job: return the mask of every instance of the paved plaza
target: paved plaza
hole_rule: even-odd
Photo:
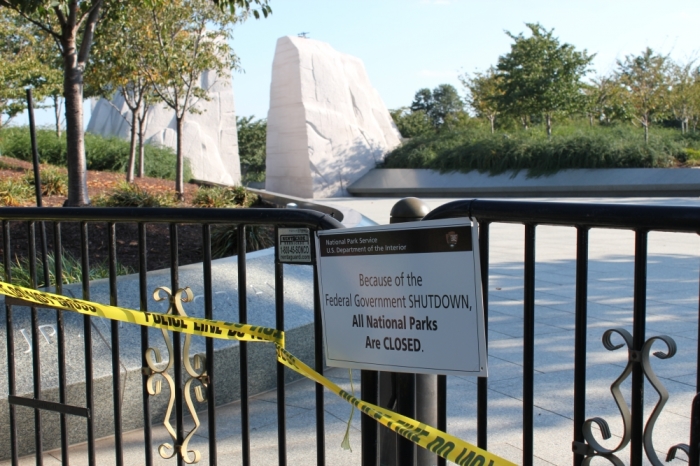
[[[576,232],[574,228],[539,226],[536,232],[535,413],[535,464],[570,465],[573,433],[574,317]],[[662,461],[671,445],[688,442],[691,399],[695,392],[697,355],[700,237],[690,234],[651,232],[649,240],[646,336],[670,335],[678,345],[675,357],[665,360],[652,357],[652,367],[671,395],[654,429],[654,447]],[[488,450],[518,464],[522,462],[523,270],[523,225],[491,224],[489,300],[489,355]],[[603,443],[608,446],[618,445],[623,424],[609,388],[628,362],[626,348],[608,352],[600,341],[605,330],[621,327],[631,332],[634,258],[634,232],[596,229],[590,231],[588,303],[587,380],[586,418],[601,417],[609,422],[613,437]],[[315,464],[315,432],[314,383],[302,380],[287,387],[287,429],[288,465]],[[326,391],[326,449],[328,465],[360,465],[360,414],[354,414],[351,431],[351,452],[340,448],[350,411],[350,405]],[[274,391],[255,396],[250,402],[252,465],[277,464],[276,396]],[[448,381],[448,432],[476,444],[476,378],[449,376]],[[240,464],[240,404],[234,403],[217,409],[217,433],[219,464]],[[324,200],[357,210],[379,223],[388,223],[389,212],[397,199],[348,198]],[[135,465],[143,463],[142,431],[125,433],[125,464]],[[208,464],[206,412],[199,415],[202,426],[189,446],[202,452],[201,464]],[[606,199],[601,202],[700,205],[698,199]],[[153,428],[155,465],[174,464],[174,460],[161,460],[156,452],[157,446],[170,440],[163,426]],[[114,464],[110,438],[97,442],[98,464]],[[351,391],[349,372],[344,369],[329,369],[326,374],[346,391]],[[658,399],[650,383],[645,388],[645,413],[648,417]],[[85,445],[71,448],[71,465],[86,465]],[[60,451],[44,454],[45,466],[60,464]],[[354,392],[360,395],[359,373],[352,372]],[[446,199],[427,199],[432,208],[445,203]],[[630,401],[629,381],[622,385],[624,397]],[[663,342],[657,342],[652,351],[667,351]],[[34,458],[24,458],[19,464],[34,465]],[[630,455],[625,451],[619,457],[627,463]],[[590,199],[578,199],[574,202],[594,202]],[[669,464],[688,464],[678,459]],[[614,337],[614,343],[623,343],[620,337]]]

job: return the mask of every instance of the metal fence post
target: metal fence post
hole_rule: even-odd
[[[437,425],[437,375],[398,373],[395,376],[394,395],[397,411],[401,414],[433,426]],[[395,457],[393,462],[382,462],[382,464],[411,465],[417,464],[419,466],[436,464],[437,455],[416,446],[410,441],[394,434],[396,445]],[[390,224],[419,221],[431,211],[426,203],[417,198],[410,197],[399,200],[393,207],[390,214]],[[380,383],[391,380],[391,374],[383,374]],[[389,459],[389,455],[381,454],[382,460]],[[380,452],[384,449],[385,444],[381,443]],[[381,390],[383,394],[388,390]],[[384,435],[382,440],[388,436]]]

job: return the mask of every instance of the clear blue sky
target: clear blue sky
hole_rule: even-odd
[[[267,114],[272,59],[277,38],[308,31],[311,38],[329,43],[336,50],[359,57],[364,63],[371,81],[389,108],[409,106],[417,89],[451,83],[463,92],[458,76],[466,71],[483,70],[496,63],[499,56],[508,52],[512,41],[503,31],[524,32],[526,22],[538,22],[548,29],[554,28],[560,40],[597,54],[593,64],[597,72],[606,73],[612,70],[617,59],[629,54],[638,54],[647,46],[681,61],[700,53],[700,0],[658,1],[632,0],[490,0],[271,0],[272,16],[262,20],[249,20],[235,30],[233,46],[246,73],[233,75],[237,114],[263,117]]]
[[[237,115],[267,117],[271,68],[276,40],[282,36],[308,32],[311,38],[329,43],[336,50],[359,57],[364,63],[373,86],[378,90],[388,108],[410,105],[416,90],[425,87],[432,88],[443,83],[453,84],[463,93],[458,76],[466,71],[484,70],[510,49],[511,40],[503,31],[524,32],[526,22],[538,22],[548,29],[554,28],[559,39],[596,55],[593,66],[598,73],[608,73],[615,67],[615,60],[630,54],[638,54],[647,46],[681,61],[700,56],[700,0],[661,1],[657,0],[490,0],[269,0],[274,13],[266,19],[249,20],[235,28],[233,45],[244,73],[233,73]],[[39,124],[52,124],[50,112],[37,117]],[[19,117],[16,124],[24,124]]]

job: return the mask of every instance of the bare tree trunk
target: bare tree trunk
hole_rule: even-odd
[[[87,188],[87,172],[84,143],[83,124],[83,104],[82,93],[83,73],[79,66],[77,54],[75,36],[62,39],[64,66],[64,90],[66,121],[68,184],[68,197],[63,206],[76,207],[90,205]]]
[[[546,123],[547,135],[548,139],[551,139],[552,131],[551,119],[551,115],[550,114],[546,114]]]
[[[134,180],[134,170],[136,154],[136,142],[137,130],[136,125],[138,108],[137,110],[132,110],[132,118],[130,132],[130,149],[126,173],[126,181],[131,184]]]
[[[57,138],[61,137],[60,115],[61,107],[60,96],[54,94],[53,99],[54,103],[55,125],[56,132]]]
[[[593,114],[590,114],[589,112],[589,125],[592,129],[593,125]]]
[[[495,132],[495,118],[496,117],[493,116],[489,117],[489,118],[491,130],[491,134],[494,134]]]
[[[645,144],[648,144],[649,137],[649,133],[648,122],[644,122],[643,125],[644,128]]]
[[[176,155],[177,153],[176,172],[176,181],[175,188],[178,201],[184,200],[184,190],[183,157],[184,157],[182,149],[182,137],[184,122],[184,113],[181,117],[176,114],[177,130]]]
[[[145,171],[145,149],[144,145],[145,127],[146,129],[145,121],[148,105],[143,104],[139,114],[138,121],[138,133],[139,155],[139,164],[138,177],[143,179]]]

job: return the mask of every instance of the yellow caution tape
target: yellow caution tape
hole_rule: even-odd
[[[86,315],[102,317],[113,320],[162,329],[207,337],[231,340],[250,341],[263,341],[275,343],[284,347],[284,332],[276,329],[252,325],[211,320],[186,316],[138,311],[76,299],[50,293],[38,291],[18,286],[0,282],[0,293],[39,305],[76,312]]]
[[[515,466],[515,464],[458,438],[410,418],[361,400],[349,393],[296,358],[284,348],[284,331],[257,326],[158,313],[143,312],[81,300],[25,288],[0,282],[0,293],[37,305],[77,312],[86,315],[97,316],[128,323],[214,338],[247,341],[262,341],[276,343],[278,361],[287,367],[325,387],[383,425],[420,446],[458,465],[467,466]]]
[[[415,443],[444,458],[457,464],[466,466],[475,465],[491,466],[514,465],[514,463],[510,462],[460,439],[417,421],[384,408],[363,401],[348,393],[335,384],[312,369],[283,348],[278,345],[277,350],[278,360],[286,366],[322,385],[383,425]]]

